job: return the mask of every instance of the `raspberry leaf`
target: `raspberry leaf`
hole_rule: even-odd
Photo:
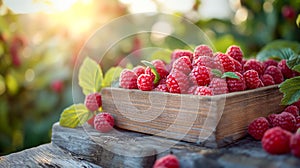
[[[103,79],[103,74],[100,66],[95,61],[88,57],[84,60],[84,61],[80,68],[79,73],[79,85],[80,85],[82,89],[84,94],[87,95],[91,93],[100,92]]]
[[[221,78],[227,78],[240,79],[238,75],[237,75],[233,72],[225,72],[222,76]]]
[[[120,67],[119,66],[115,67],[112,67],[108,70],[107,71],[104,76],[103,82],[102,83],[102,87],[107,87],[109,86],[119,78],[122,70],[124,70]]]
[[[216,69],[212,69],[211,71],[214,75],[218,77],[222,77],[222,72],[220,70]]]
[[[150,67],[152,72],[154,73],[155,77],[155,78],[153,83],[156,84],[159,82],[160,77],[155,67],[151,62],[144,60],[140,61],[146,66]]]
[[[299,72],[300,72],[300,64],[299,64],[295,66],[294,66],[292,70]]]
[[[279,85],[280,90],[284,95],[282,101],[281,99],[281,104],[285,105],[289,105],[299,100],[300,96],[300,84],[299,86],[300,80],[300,76],[285,80],[284,82]]]
[[[64,110],[61,115],[60,118],[59,122],[61,126],[73,128],[79,125],[81,125],[85,123],[93,114],[90,112],[88,110],[85,106],[84,104],[74,104]]]

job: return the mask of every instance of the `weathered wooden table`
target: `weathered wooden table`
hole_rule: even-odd
[[[196,167],[215,168],[223,167],[228,168],[244,167],[251,168],[257,167],[270,168],[300,168],[300,159],[295,157],[290,154],[280,155],[269,155],[262,149],[260,141],[254,141],[251,137],[247,137],[229,146],[218,149],[212,149],[199,146],[184,142],[175,143],[176,141],[164,138],[151,136],[139,133],[131,132],[123,130],[115,130],[109,133],[104,134],[98,132],[87,125],[75,129],[63,128],[57,123],[53,125],[52,138],[52,142],[48,144],[43,145],[16,153],[0,157],[0,167],[80,167],[131,167],[135,168],[140,167],[151,167],[156,159],[172,151],[180,160],[180,164],[182,168],[192,168]]]

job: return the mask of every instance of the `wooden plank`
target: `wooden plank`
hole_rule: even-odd
[[[157,92],[145,92],[137,90],[133,90],[117,88],[102,88],[103,110],[111,113],[115,115],[117,123],[117,127],[124,129],[185,141],[196,143],[211,147],[221,147],[232,143],[246,135],[246,129],[248,124],[257,117],[266,116],[271,113],[279,113],[284,108],[279,105],[282,95],[279,91],[277,85],[257,89],[214,96],[199,96],[183,94],[176,94]]]
[[[101,167],[92,163],[90,163],[84,160],[81,160],[72,156],[72,155],[56,146],[57,145],[50,144],[47,144],[37,147],[29,149],[16,153],[15,153],[5,156],[0,157],[0,167],[7,168],[13,167],[14,168],[21,167],[19,168],[30,167],[40,167],[44,168],[49,167],[57,168],[64,167],[74,167],[96,168],[101,168]]]

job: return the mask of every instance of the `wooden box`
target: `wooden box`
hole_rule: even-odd
[[[116,119],[116,126],[125,129],[163,137],[195,143],[205,146],[214,148],[221,147],[234,142],[247,134],[247,127],[249,123],[257,117],[266,116],[271,113],[276,113],[280,112],[284,109],[280,104],[282,95],[279,91],[278,86],[274,85],[258,89],[213,96],[202,96],[183,94],[177,94],[158,92],[153,91],[149,92],[144,91],[115,88],[106,88],[102,89],[103,110],[112,113]]]

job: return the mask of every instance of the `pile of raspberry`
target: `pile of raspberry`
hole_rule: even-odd
[[[248,132],[253,138],[257,140],[261,140],[263,149],[271,154],[279,154],[292,153],[295,157],[300,157],[300,118],[299,114],[300,104],[300,100],[292,105],[288,106],[279,114],[271,114],[267,117],[260,117],[254,120],[249,124],[248,128]]]
[[[127,89],[138,89],[144,91],[157,91],[184,94],[190,94],[208,96],[216,95],[252,89],[281,83],[286,79],[299,75],[287,67],[286,60],[277,61],[269,59],[263,62],[260,62],[254,59],[247,60],[243,58],[243,53],[240,47],[235,45],[229,46],[225,53],[218,52],[214,53],[210,47],[206,45],[199,45],[193,51],[176,49],[172,52],[170,64],[166,64],[163,60],[154,60],[151,62],[157,72],[159,80],[157,82],[153,68],[142,66],[139,65],[131,70],[125,68],[121,73],[119,81],[120,87]],[[239,78],[223,77],[215,74],[215,69],[222,74],[226,72],[232,72]]]

